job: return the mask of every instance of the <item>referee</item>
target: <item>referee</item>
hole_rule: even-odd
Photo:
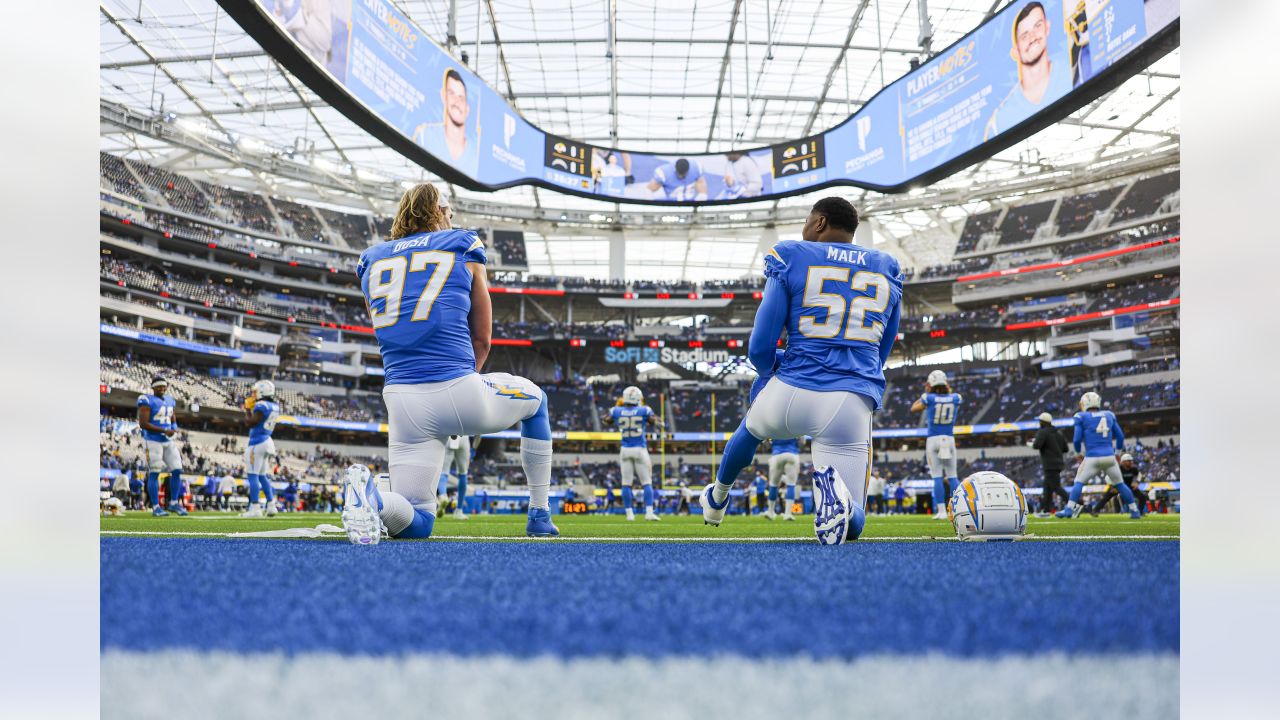
[[[1060,432],[1053,426],[1053,417],[1046,412],[1039,415],[1040,427],[1032,444],[1033,449],[1039,450],[1043,474],[1043,481],[1040,508],[1042,514],[1054,513],[1054,495],[1060,495],[1065,502],[1070,497],[1060,484],[1060,475],[1065,466],[1064,457],[1068,449],[1067,442]]]

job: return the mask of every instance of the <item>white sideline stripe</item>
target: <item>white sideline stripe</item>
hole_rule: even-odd
[[[770,720],[786,717],[927,717],[938,720],[1119,717],[1134,720],[1178,717],[1179,658],[1176,654],[1066,655],[1057,654],[968,659],[931,655],[875,655],[852,660],[760,659],[731,656],[650,659],[633,657],[564,659],[548,656],[525,660],[506,656],[459,657],[454,655],[346,656],[331,653],[249,654],[172,650],[151,653],[106,649],[101,659],[101,717],[105,720],[285,718],[416,716],[422,712],[438,718],[547,718],[581,720],[601,718],[695,720],[719,717]],[[1133,678],[1159,679],[1158,692],[1139,692]],[[911,688],[931,688],[937,692],[923,698]],[[183,687],[180,693],[155,692],[170,687]]]
[[[528,542],[646,542],[663,543],[734,542],[759,543],[817,542],[813,537],[673,537],[668,536],[630,537],[583,537],[533,538],[522,536],[436,535],[433,540],[474,540]],[[1180,539],[1180,535],[1028,535],[1027,540],[1071,540]],[[238,534],[232,532],[166,531],[146,531],[100,530],[101,535],[154,536],[232,537]],[[856,542],[888,541],[957,541],[954,537],[934,536],[880,536],[862,538]],[[342,536],[330,535],[334,539]]]

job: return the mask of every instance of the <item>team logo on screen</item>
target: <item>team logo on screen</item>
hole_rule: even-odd
[[[872,120],[870,116],[863,116],[856,119],[857,140],[860,152],[866,152],[866,139],[871,130]]]
[[[546,167],[582,177],[591,177],[591,152],[588,146],[579,142],[547,134],[545,141],[544,163]]]
[[[825,167],[825,159],[823,142],[821,136],[814,136],[803,140],[772,146],[774,176],[779,177],[814,170]]]
[[[516,121],[515,117],[509,114],[504,114],[504,146],[509,150],[512,136],[516,133]]]

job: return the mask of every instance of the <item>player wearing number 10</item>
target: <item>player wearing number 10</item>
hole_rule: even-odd
[[[380,493],[366,466],[356,465],[348,469],[344,491],[343,525],[355,544],[377,544],[384,527],[392,538],[423,538],[431,536],[438,510],[437,485],[444,461],[446,440],[452,435],[488,434],[521,424],[521,458],[530,493],[527,535],[552,536],[559,532],[550,519],[548,499],[552,446],[546,394],[529,380],[503,373],[478,374],[489,353],[492,328],[492,308],[487,285],[484,244],[473,231],[448,229],[437,188],[425,182],[410,189],[401,200],[389,239],[363,252],[356,269],[383,358],[385,373],[383,397],[388,409],[390,491]]]
[[[898,261],[886,253],[852,244],[858,220],[855,208],[841,197],[827,197],[815,203],[802,230],[802,240],[778,242],[763,258],[767,282],[750,339],[749,358],[764,382],[744,421],[725,446],[723,462],[715,482],[705,487],[701,500],[705,522],[717,526],[723,518],[729,491],[739,471],[749,463],[762,438],[785,439],[812,436],[815,532],[821,544],[840,544],[859,536],[866,518],[863,510],[869,477],[872,413],[880,405],[885,387],[883,368],[896,338],[900,315],[903,280]],[[779,356],[776,347],[784,328],[787,333],[786,351]]]
[[[935,369],[926,378],[926,391],[911,407],[911,413],[926,412],[927,427],[926,454],[934,485],[933,504],[936,511],[933,519],[948,519],[947,500],[959,486],[954,427],[959,408],[963,403],[962,395],[951,391],[945,372]]]

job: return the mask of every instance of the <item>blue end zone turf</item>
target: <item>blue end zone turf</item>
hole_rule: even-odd
[[[372,549],[331,542],[103,538],[101,542],[101,644],[103,648],[305,652],[322,650],[360,654],[422,653],[588,656],[635,655],[650,657],[727,653],[759,658],[795,655],[849,658],[872,653],[920,654],[931,651],[966,657],[1060,651],[1070,653],[1179,652],[1179,547],[1176,541],[973,544],[880,543],[841,547],[746,544],[629,544],[385,543]]]

